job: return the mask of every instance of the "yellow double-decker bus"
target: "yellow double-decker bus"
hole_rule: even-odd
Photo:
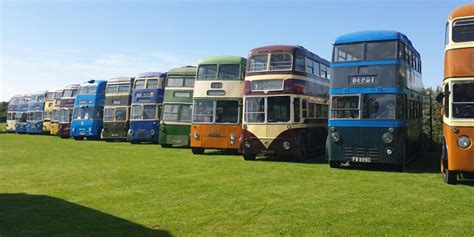
[[[443,85],[443,93],[438,96],[437,101],[443,101],[444,107],[443,124],[443,150],[441,160],[441,170],[445,182],[449,184],[455,184],[461,179],[472,178],[474,173],[474,149],[472,140],[474,137],[474,42],[474,3],[457,9],[450,14],[446,28],[445,67]]]
[[[50,134],[53,135],[58,135],[59,131],[59,120],[60,102],[64,92],[63,88],[54,91],[53,100],[51,107],[51,111],[50,130]]]
[[[246,63],[246,59],[242,57],[232,56],[213,56],[200,61],[194,86],[191,134],[192,138],[190,144],[193,154],[202,154],[207,149],[233,150],[237,151],[239,147],[239,138],[242,132],[241,121],[244,80],[244,76]]]
[[[55,90],[51,90],[53,91],[48,91],[45,98],[44,112],[43,117],[43,132],[47,134],[50,134],[51,130],[51,124],[52,114],[54,99]]]

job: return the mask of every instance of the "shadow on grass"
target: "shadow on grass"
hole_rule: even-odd
[[[63,200],[49,196],[39,195],[32,195],[21,193],[13,194],[0,194],[0,236],[53,236],[51,235],[68,236],[172,236],[168,231],[156,229],[150,229],[144,226],[95,210]]]
[[[309,164],[326,164],[328,163],[326,159],[324,154],[317,154],[306,160],[302,162],[293,157],[283,156],[260,156],[254,161],[269,162],[281,162],[290,163]]]

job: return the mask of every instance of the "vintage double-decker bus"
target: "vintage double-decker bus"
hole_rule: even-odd
[[[255,159],[258,154],[277,156],[293,157],[298,160],[303,161],[320,151],[324,151],[327,134],[327,119],[329,94],[330,62],[300,46],[274,45],[252,49],[249,53],[245,80],[244,111],[243,131],[241,140],[242,144],[241,149],[244,159],[249,160]]]
[[[29,94],[25,94],[27,95],[22,95],[19,99],[19,101],[17,107],[17,111],[15,115],[16,120],[15,125],[15,132],[19,134],[25,134],[27,131],[27,120],[29,104],[31,95]]]
[[[454,184],[458,182],[458,178],[462,179],[474,177],[474,148],[471,141],[474,137],[474,4],[470,4],[457,9],[450,14],[446,28],[445,65],[443,87],[443,93],[437,97],[439,101],[443,100],[444,105],[443,128],[443,150],[441,158],[441,171],[445,182],[449,184]]]
[[[327,150],[330,167],[339,167],[342,163],[347,164],[379,163],[395,167],[403,172],[407,162],[423,151],[422,132],[422,97],[421,58],[409,39],[403,33],[392,31],[366,31],[343,35],[336,39],[333,50],[332,69],[332,77],[330,85],[330,105],[329,132]]]
[[[32,94],[30,97],[30,101],[28,106],[27,119],[27,123],[26,132],[29,134],[42,134],[43,132],[43,119],[44,107],[45,97],[47,92],[45,90],[44,92],[40,92]]]
[[[75,101],[71,125],[71,130],[70,134],[75,140],[92,139],[96,139],[100,138],[100,135],[103,128],[103,113],[105,97],[105,90],[107,81],[103,80],[90,80],[80,85]]]
[[[158,143],[159,130],[160,122],[159,118],[161,105],[163,100],[164,90],[164,85],[166,77],[166,73],[156,72],[148,72],[137,75],[135,78],[132,94],[132,102],[130,120],[130,128],[128,131],[128,140],[132,143],[149,142]]]
[[[132,92],[132,87],[134,78],[128,77],[112,78],[108,80],[105,95],[105,101],[103,121],[104,123],[101,138],[106,141],[127,140],[128,135],[128,131],[130,127],[130,112]]]
[[[243,97],[244,77],[246,62],[246,58],[235,56],[213,56],[205,59],[199,62],[194,88],[191,134],[192,136],[190,144],[193,154],[202,154],[207,149],[233,150],[237,151],[239,147],[239,140],[242,130],[241,123],[242,101]]]
[[[61,88],[54,91],[53,102],[52,104],[50,128],[50,134],[53,135],[58,135],[59,131],[59,118],[60,102],[65,89]]]
[[[58,135],[62,138],[69,138],[70,134],[71,120],[75,103],[76,96],[80,85],[78,84],[73,84],[65,87],[64,90],[63,95],[60,101],[59,120],[59,126]]]
[[[167,77],[163,105],[160,129],[159,140],[160,146],[167,148],[174,145],[179,146],[189,146],[192,113],[193,93],[194,83],[196,75],[196,67],[190,66],[186,66],[184,67],[176,68],[169,70]]]
[[[43,115],[43,132],[46,134],[50,134],[51,128],[52,111],[54,100],[54,94],[55,90],[51,91],[48,91],[45,98],[44,112]]]
[[[23,100],[23,96],[19,95],[15,96],[13,96],[9,101],[7,110],[6,131],[9,132],[15,132],[16,116],[16,115],[18,108],[18,104]]]

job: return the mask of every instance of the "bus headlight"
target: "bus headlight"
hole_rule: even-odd
[[[288,150],[292,147],[291,146],[290,142],[286,141],[284,141],[282,147],[284,148],[282,149]]]
[[[389,143],[393,142],[394,138],[393,134],[389,133],[385,133],[384,135],[383,133],[382,139],[384,142],[388,144]]]
[[[199,133],[197,132],[196,131],[193,135],[194,139],[197,140],[199,139]]]
[[[389,155],[389,156],[393,154],[393,150],[390,148],[388,148],[385,150],[387,155]]]
[[[469,146],[470,148],[471,143],[471,139],[467,136],[460,136],[458,139],[457,143],[459,147],[463,148],[464,149],[468,148]]]
[[[339,133],[335,132],[333,132],[332,134],[331,132],[331,137],[334,142],[336,142],[340,141],[341,138]]]
[[[235,141],[235,134],[231,133],[230,135],[230,139],[231,141]]]
[[[244,143],[244,145],[246,148],[250,148],[251,146],[251,142],[248,140],[247,139]]]
[[[131,129],[129,129],[128,132],[129,135],[133,135],[134,133],[135,132]]]

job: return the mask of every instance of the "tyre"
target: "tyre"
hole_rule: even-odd
[[[75,136],[74,138],[73,136],[74,140],[78,141],[83,140],[83,137],[79,136]]]
[[[399,162],[400,163],[396,165],[396,170],[400,172],[405,172],[406,170],[406,164],[407,150],[407,146],[405,141],[401,150],[401,157]]]
[[[300,145],[300,153],[301,154],[297,155],[297,160],[300,162],[304,162],[308,160],[308,148],[306,146],[307,142],[306,141],[306,137],[303,136],[299,139],[301,140]]]
[[[443,181],[448,184],[454,185],[457,184],[457,180],[458,172],[453,171],[449,171],[448,167],[447,162],[446,160],[441,160],[441,172],[443,177]]]
[[[244,161],[245,160],[255,160],[256,158],[256,154],[243,154]]]
[[[205,149],[203,148],[190,148],[192,149],[192,153],[195,154],[203,154]]]
[[[340,168],[341,164],[341,162],[339,161],[329,161],[329,164],[330,168]]]
[[[173,146],[170,144],[161,144],[161,147],[164,148],[170,148]]]

